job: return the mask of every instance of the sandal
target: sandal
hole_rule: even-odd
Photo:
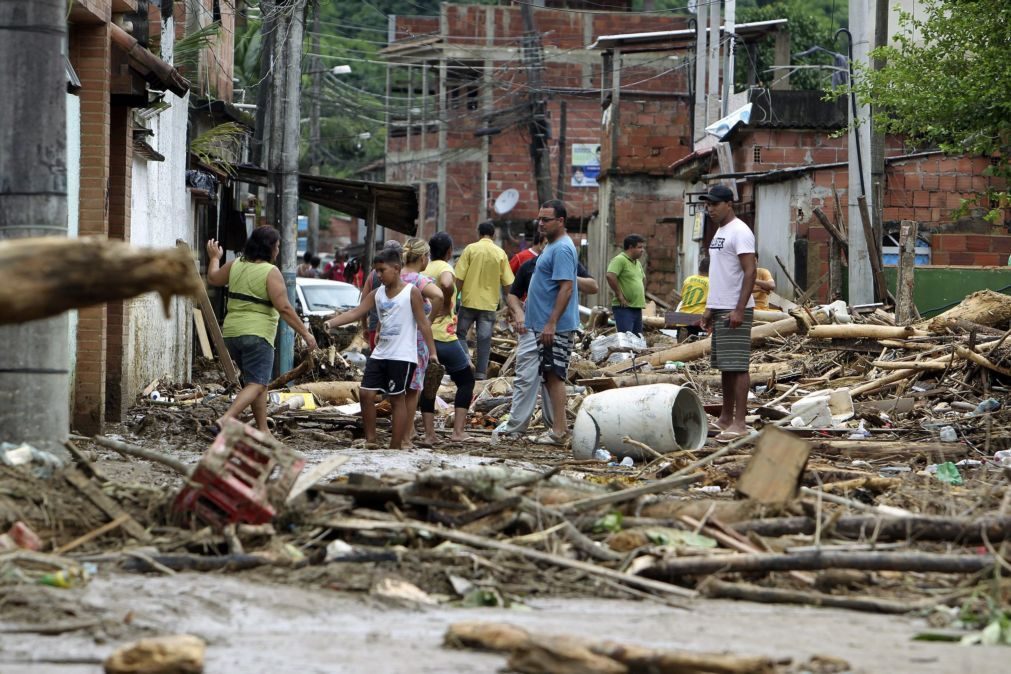
[[[754,429],[750,427],[746,427],[746,431],[742,433],[740,432],[723,430],[713,438],[719,443],[726,444],[747,436],[754,432]]]
[[[570,438],[570,434],[567,433],[560,436],[551,431],[547,431],[531,439],[532,443],[540,445],[558,446],[562,446],[566,445]]]

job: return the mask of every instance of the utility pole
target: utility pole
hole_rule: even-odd
[[[259,69],[260,82],[257,88],[254,135],[251,150],[251,162],[256,166],[262,166],[266,158],[265,143],[265,128],[268,124],[268,115],[270,111],[270,91],[273,69],[275,23],[274,19],[275,7],[274,0],[261,0],[261,45]]]
[[[694,82],[693,144],[696,144],[705,137],[705,126],[707,126],[706,91],[706,80],[708,45],[708,24],[709,3],[697,3],[696,10],[696,45],[694,65]]]
[[[867,105],[860,105],[851,97],[849,108],[849,134],[848,155],[849,161],[848,184],[848,214],[849,230],[848,273],[849,301],[851,305],[868,304],[875,301],[871,256],[877,247],[872,240],[868,240],[865,232],[873,228],[862,228],[861,197],[866,198],[867,211],[873,212],[875,204],[868,188],[870,181],[870,111]],[[868,21],[873,15],[870,10],[870,0],[850,0],[849,7],[850,43],[849,55],[852,66],[858,63],[868,64],[870,42]]]
[[[322,10],[321,5],[317,5],[314,16],[311,46],[313,55],[310,61],[311,65],[312,81],[310,117],[310,141],[309,145],[310,159],[310,174],[317,177],[320,173],[320,127],[321,89],[322,67],[320,58],[316,56],[320,51],[320,14]],[[314,254],[319,254],[319,221],[320,209],[317,203],[311,201],[309,215],[307,250]]]
[[[65,0],[10,0],[0,3],[0,90],[5,93],[0,97],[0,150],[0,241],[27,237],[67,235],[66,114],[66,75],[63,59],[67,4]],[[0,412],[0,441],[31,444],[44,449],[60,448],[69,431],[69,339],[68,317],[66,313],[57,317],[0,327]]]
[[[724,25],[728,40],[725,56],[723,78],[723,91],[721,109],[721,117],[726,116],[730,113],[730,98],[734,92],[735,49],[736,39],[735,33],[736,23],[736,0],[725,0],[725,14]]]
[[[295,275],[297,252],[298,179],[301,64],[306,4],[307,0],[288,0],[274,5],[276,38],[274,42],[274,65],[271,86],[271,105],[268,166],[268,206],[272,206],[272,223],[281,233],[279,264],[285,282],[289,302],[295,304]],[[285,322],[280,321],[277,347],[279,370],[284,373],[292,368],[294,351],[294,332]]]
[[[543,84],[544,55],[540,36],[534,23],[533,10],[529,3],[525,3],[520,6],[524,26],[523,49],[523,60],[526,66],[528,85],[530,89],[530,118],[528,126],[530,137],[530,151],[534,172],[538,198],[538,205],[553,198],[550,170],[550,152],[547,141],[548,131],[546,103],[544,99]]]

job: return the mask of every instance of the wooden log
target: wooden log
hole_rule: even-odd
[[[841,324],[839,325],[818,325],[811,328],[808,333],[808,337],[812,339],[902,339],[917,336],[926,336],[930,333],[918,331],[911,327],[901,326],[888,326],[864,324]]]
[[[899,325],[908,325],[919,319],[919,314],[917,310],[913,296],[915,281],[915,249],[917,237],[918,222],[910,220],[901,220],[899,241],[900,257],[897,279],[895,322]]]
[[[947,329],[948,321],[952,319],[962,319],[990,327],[1005,325],[1011,318],[1011,297],[992,290],[986,289],[970,294],[960,304],[928,321],[925,327],[933,333],[944,334]]]
[[[957,355],[976,364],[1001,375],[1011,377],[1011,369],[996,365],[985,357],[963,346],[957,346],[956,351]]]
[[[444,539],[476,547],[501,551],[564,568],[569,568],[648,591],[691,598],[696,596],[695,592],[678,586],[654,581],[640,577],[619,572],[612,569],[536,550],[529,549],[484,537],[425,524],[417,521],[391,522],[347,518],[329,521],[325,525],[340,529],[363,530],[399,530],[403,529],[426,532]]]
[[[172,469],[183,476],[188,476],[190,472],[190,467],[171,456],[133,444],[101,436],[96,436],[89,439],[97,444],[113,450],[124,455],[143,459],[160,463]]]
[[[840,517],[823,534],[829,533],[833,536],[859,540],[872,540],[880,542],[905,541],[943,541],[964,545],[978,545],[985,539],[995,543],[1011,539],[1011,516],[989,515],[979,518],[949,518],[933,516],[892,517],[860,516]],[[755,533],[761,536],[772,537],[813,534],[816,529],[815,519],[807,517],[783,517],[738,522],[729,526],[741,534]]]
[[[855,398],[861,395],[882,389],[890,385],[895,384],[916,374],[918,370],[912,369],[902,369],[880,378],[852,388],[850,390],[851,397]]]
[[[679,582],[686,576],[731,572],[761,572],[798,570],[851,569],[870,571],[894,571],[967,574],[980,572],[991,568],[995,562],[993,555],[967,555],[922,553],[815,551],[786,554],[742,554],[665,559],[641,572],[645,577],[660,581]]]
[[[873,277],[876,301],[883,301],[887,299],[893,302],[895,301],[887,287],[883,272],[880,239],[874,236],[873,227],[868,208],[866,197],[862,195],[857,198],[859,213],[869,255]]]
[[[268,384],[268,390],[273,390],[285,387],[290,382],[299,378],[312,370],[317,362],[316,352],[310,352],[303,358],[299,364],[287,372],[281,374]]]
[[[660,674],[771,674],[776,671],[775,663],[769,658],[723,654],[653,649],[610,641],[599,642],[562,636],[533,635],[525,629],[510,624],[469,621],[451,625],[444,636],[444,645],[453,648],[466,648],[503,653],[525,653],[521,659],[510,660],[510,666],[524,672],[534,671],[555,674],[572,671],[588,674],[599,671],[634,672]],[[621,665],[621,669],[598,669],[610,666],[591,657],[596,655]],[[531,657],[531,649],[540,649],[537,658]]]
[[[646,362],[655,367],[663,365],[668,360],[687,362],[699,359],[708,355],[711,350],[711,338],[704,339],[650,354],[635,360],[636,364]],[[797,321],[792,317],[787,319],[753,327],[751,333],[751,340],[753,345],[760,343],[764,339],[776,336],[784,336],[795,334],[799,329]],[[633,368],[632,361],[623,361],[606,367],[601,370],[608,374],[617,374]]]
[[[725,598],[764,603],[789,604],[829,607],[888,614],[904,614],[923,608],[917,605],[866,596],[838,596],[816,592],[762,587],[744,583],[732,583],[713,578],[706,580],[700,588],[707,597],[716,598]]]
[[[165,313],[168,317],[173,295],[194,296],[203,285],[187,273],[191,261],[185,253],[173,249],[161,250],[135,248],[123,242],[96,238],[72,239],[53,237],[0,241],[0,325],[27,322],[57,315],[67,310],[88,307],[105,302],[129,299],[148,292],[156,292],[160,295]]]
[[[329,382],[309,382],[292,387],[292,391],[313,393],[321,402],[336,405],[340,405],[359,401],[359,394],[360,382],[352,381],[333,381]]]

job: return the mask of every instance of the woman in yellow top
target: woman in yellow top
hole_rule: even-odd
[[[303,339],[311,350],[317,349],[316,341],[289,303],[283,276],[273,263],[280,250],[280,237],[277,230],[269,226],[255,228],[248,239],[241,257],[219,266],[223,249],[215,239],[208,240],[206,248],[209,258],[207,278],[212,286],[229,286],[227,309],[222,332],[228,352],[240,371],[243,387],[232,404],[218,422],[226,418],[235,418],[250,405],[259,431],[267,432],[267,386],[271,378],[274,358],[274,340],[280,315]]]
[[[453,268],[449,263],[453,253],[453,241],[446,232],[438,232],[429,241],[431,261],[423,273],[434,281],[444,294],[442,315],[433,320],[432,327],[434,340],[439,362],[443,365],[457,387],[454,403],[454,427],[451,437],[452,441],[463,441],[471,439],[464,433],[475,384],[475,379],[468,351],[457,338],[456,292],[456,279]],[[430,443],[436,442],[434,425],[435,399],[422,398],[420,403],[425,431],[425,440]]]

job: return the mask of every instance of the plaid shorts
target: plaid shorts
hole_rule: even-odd
[[[563,382],[566,378],[574,341],[575,331],[556,333],[551,347],[547,348],[539,344],[542,378],[551,371]],[[535,339],[539,340],[541,333],[534,332]]]
[[[730,310],[712,310],[713,329],[710,359],[711,366],[724,372],[748,372],[751,348],[751,332],[754,316],[754,309],[745,309],[742,323],[738,328],[730,329],[729,322]]]

